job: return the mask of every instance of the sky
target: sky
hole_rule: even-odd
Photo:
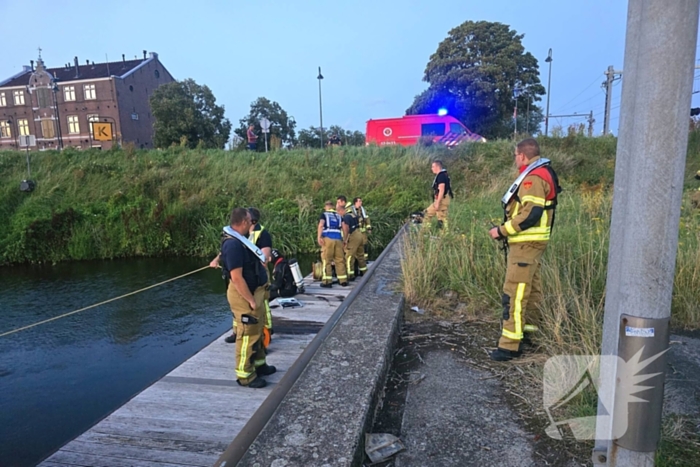
[[[0,0],[0,30],[5,42],[0,60],[0,80],[11,77],[37,57],[39,46],[46,65],[55,68],[73,60],[118,61],[124,53],[127,58],[142,57],[142,51],[157,52],[162,63],[176,79],[191,78],[210,87],[235,128],[249,111],[251,103],[260,96],[278,102],[297,122],[297,130],[319,125],[319,94],[318,67],[322,67],[322,99],[324,128],[334,124],[347,129],[364,131],[368,118],[400,117],[412,103],[415,96],[428,87],[422,79],[427,61],[451,30],[467,20],[502,22],[524,36],[523,45],[539,62],[541,83],[547,88],[548,65],[544,61],[550,48],[553,52],[550,93],[550,114],[594,113],[596,136],[602,132],[605,96],[601,86],[607,66],[623,69],[627,1],[617,0],[556,1],[552,0],[443,0],[439,2],[411,0],[335,0],[200,1],[125,0],[106,2],[70,0]],[[621,84],[616,80],[612,103],[611,131],[617,135]],[[549,127],[585,122],[584,118],[552,118]],[[693,106],[700,105],[700,94],[694,94]],[[694,87],[700,90],[700,69]],[[545,107],[546,95],[538,105]]]

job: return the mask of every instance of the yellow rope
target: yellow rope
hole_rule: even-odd
[[[164,284],[204,270],[210,268],[208,265],[198,269],[164,281],[121,296],[117,297],[95,304],[45,320],[32,324],[9,331],[0,334],[0,337],[2,337],[34,327],[43,324],[69,316],[95,307],[130,296]]]

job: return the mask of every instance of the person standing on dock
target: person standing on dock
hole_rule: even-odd
[[[358,258],[357,262],[358,270],[357,276],[362,276],[367,270],[366,262],[368,258],[367,248],[368,242],[368,237],[372,230],[370,220],[363,206],[363,200],[359,197],[354,197],[351,208],[352,212],[358,220],[359,226],[359,231],[361,232],[363,240],[361,247],[361,253],[358,249]],[[360,253],[365,260],[360,264]]]
[[[367,270],[364,256],[363,241],[363,236],[359,229],[359,221],[352,211],[346,211],[344,207],[339,207],[338,212],[342,217],[343,222],[342,226],[344,241],[344,249],[346,261],[346,267],[348,276],[350,281],[355,279],[354,266],[356,259],[359,264],[359,269],[362,273]]]
[[[348,286],[347,276],[344,258],[342,232],[342,218],[334,209],[334,203],[330,200],[325,202],[325,210],[320,216],[317,231],[317,241],[322,250],[323,277],[321,287],[332,288],[332,263],[334,263],[338,280],[341,286]]]
[[[266,387],[266,380],[257,377],[276,373],[276,368],[267,364],[263,341],[264,317],[265,312],[264,303],[268,276],[264,263],[266,258],[260,248],[256,247],[247,237],[253,224],[249,211],[243,208],[237,208],[232,211],[230,218],[230,226],[226,229],[230,237],[223,240],[221,250],[222,269],[225,277],[229,279],[227,290],[227,298],[236,323],[235,371],[239,385],[254,388]]]
[[[252,226],[248,237],[257,247],[261,249],[266,258],[265,267],[271,261],[272,243],[272,238],[269,232],[260,222],[261,214],[259,210],[254,207],[249,207],[248,210],[251,216]],[[269,288],[270,282],[268,281],[265,297],[265,315],[264,338],[264,345],[266,349],[271,341],[271,337],[274,333],[272,323],[272,319],[271,310],[269,306],[270,294]]]

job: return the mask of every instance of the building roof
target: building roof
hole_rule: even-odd
[[[54,78],[58,82],[81,80],[88,80],[100,78],[107,78],[111,76],[123,76],[145,62],[153,59],[158,56],[154,54],[145,59],[141,59],[101,63],[79,64],[78,68],[79,76],[76,77],[75,63],[71,63],[70,67],[50,68],[47,70]],[[29,67],[25,67],[24,71],[8,79],[0,80],[0,87],[24,86],[29,84],[29,78],[33,72]]]

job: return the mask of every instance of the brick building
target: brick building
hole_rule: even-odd
[[[138,148],[153,148],[153,120],[148,98],[158,86],[175,80],[159,60],[157,53],[143,51],[143,59],[126,60],[122,54],[122,61],[103,63],[87,62],[80,66],[77,56],[72,63],[59,68],[46,68],[40,55],[35,68],[33,61],[15,76],[0,81],[0,149],[17,149],[20,145],[20,136],[35,135],[36,143],[30,150],[58,149],[71,146],[81,148],[94,147],[108,149],[113,145],[131,142]]]

